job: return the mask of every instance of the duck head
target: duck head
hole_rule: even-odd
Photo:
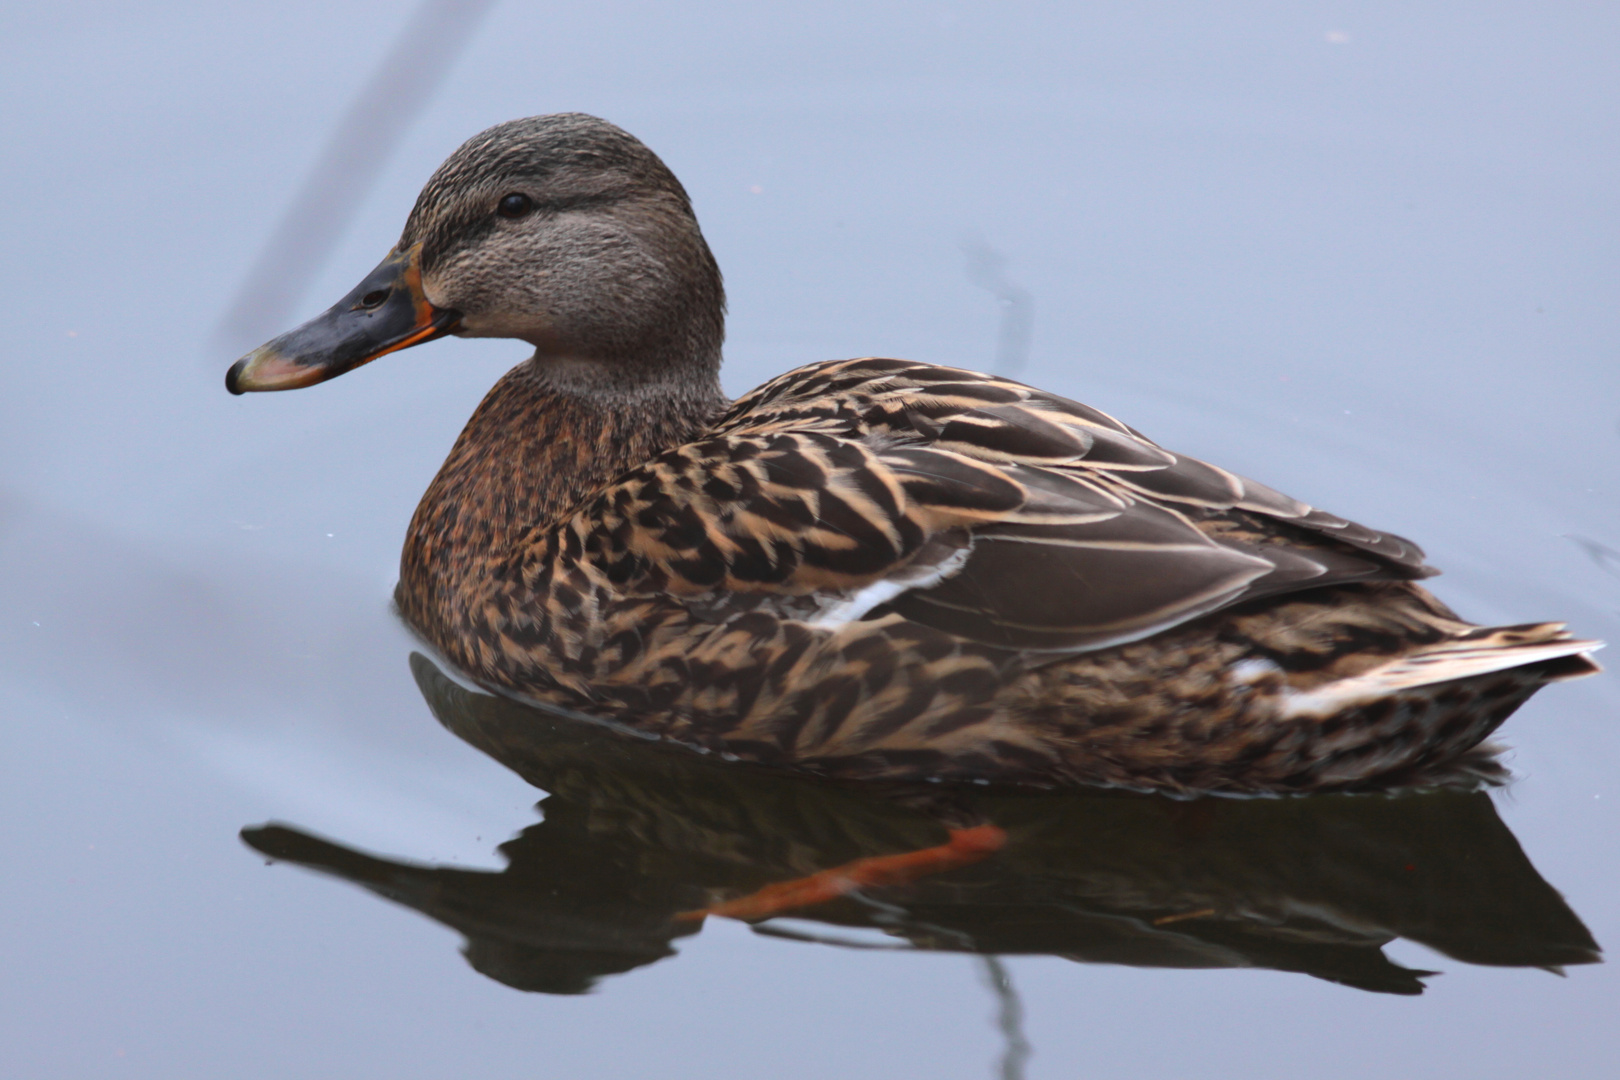
[[[511,121],[488,129],[466,142],[439,167],[420,194],[396,247],[350,293],[323,314],[242,357],[228,371],[225,384],[232,393],[300,388],[322,382],[391,352],[445,336],[518,338],[535,345],[534,363],[557,380],[599,387],[638,387],[676,382],[717,388],[725,302],[720,273],[700,231],[684,188],[658,157],[634,137],[608,122],[582,114],[558,114]]]

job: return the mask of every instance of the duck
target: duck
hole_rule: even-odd
[[[239,359],[226,375],[231,394],[310,387],[393,352],[449,335],[522,339],[535,351],[497,381],[467,423],[409,523],[394,600],[401,617],[448,663],[482,688],[733,761],[853,783],[1111,787],[1181,796],[1309,794],[1500,782],[1507,775],[1488,736],[1541,686],[1594,673],[1596,641],[1576,639],[1562,622],[1483,627],[1464,620],[1419,583],[1434,573],[1416,543],[1359,525],[1158,443],[1099,409],[1000,376],[899,358],[865,357],[808,363],[730,401],[720,388],[725,288],[686,191],[660,157],[627,131],[594,116],[568,112],[503,122],[467,140],[428,179],[388,257],[331,309]],[[960,857],[987,836],[964,827]]]

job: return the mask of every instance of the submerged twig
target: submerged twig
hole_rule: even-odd
[[[1027,362],[1032,334],[1033,316],[1033,297],[1028,290],[1008,280],[1004,273],[1008,260],[1002,253],[982,240],[970,240],[961,245],[967,261],[967,274],[971,283],[990,292],[997,299],[1000,312],[994,372],[1003,375],[1016,374]]]
[[[999,1072],[999,1080],[1023,1080],[1026,1063],[1034,1050],[1022,1031],[1024,1014],[1021,1001],[1012,982],[1009,970],[998,956],[985,954],[979,957],[985,981],[997,998],[998,1006],[996,1025],[1005,1042]]]

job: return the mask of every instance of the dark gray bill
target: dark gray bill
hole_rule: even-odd
[[[325,381],[388,353],[428,341],[452,332],[461,317],[457,311],[434,308],[423,296],[417,247],[404,252],[394,250],[340,302],[319,316],[264,345],[236,361],[226,375],[226,387],[232,394],[299,388]]]

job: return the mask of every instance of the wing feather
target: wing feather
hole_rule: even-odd
[[[574,518],[578,549],[649,587],[745,609],[769,593],[782,608],[827,620],[894,613],[980,644],[1034,653],[1072,653],[1134,640],[1244,600],[1328,584],[1426,576],[1421,549],[1399,537],[1366,529],[1215,466],[1166,450],[1103,412],[1011,381],[956,369],[872,358],[812,365],[773,380],[734,403],[702,439],[664,455],[599,495]]]

